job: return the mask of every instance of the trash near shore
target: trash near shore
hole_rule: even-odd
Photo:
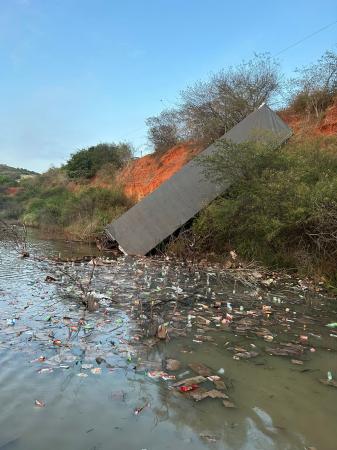
[[[145,381],[162,383],[165,388],[187,401],[201,402],[210,400],[221,403],[227,409],[236,407],[224,359],[228,357],[244,368],[245,364],[266,365],[267,359],[286,358],[293,370],[309,370],[310,361],[320,351],[337,352],[337,316],[334,305],[329,312],[322,305],[323,300],[319,292],[311,293],[306,284],[284,276],[280,281],[277,274],[268,274],[268,278],[255,271],[247,271],[246,278],[239,270],[237,278],[234,272],[222,271],[215,267],[202,268],[166,259],[122,258],[115,260],[95,262],[41,262],[43,276],[38,280],[29,280],[30,296],[24,299],[19,295],[0,293],[6,301],[1,320],[0,338],[2,346],[13,346],[29,354],[31,364],[36,366],[36,376],[51,377],[58,371],[75,370],[78,383],[86,383],[95,378],[96,382],[104,376],[112,376],[116,371],[144,376]],[[206,346],[217,346],[224,356],[217,367],[209,367],[201,361],[184,362],[183,358],[164,354],[166,343],[183,338],[189,342],[185,352],[198,356],[198,350]],[[337,387],[334,375],[323,378],[329,368],[322,368],[322,374],[316,379],[328,387]],[[148,361],[146,355],[158,348],[163,356],[160,360]],[[146,406],[142,405],[138,407],[138,415]]]

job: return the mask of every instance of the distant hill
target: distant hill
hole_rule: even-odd
[[[4,164],[0,164],[0,179],[5,180],[11,181],[11,182],[15,181],[19,181],[22,177],[28,176],[32,176],[37,175],[37,173],[32,171],[20,168],[15,168]]]

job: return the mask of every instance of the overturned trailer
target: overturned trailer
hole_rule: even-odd
[[[110,239],[117,242],[120,248],[125,254],[134,255],[144,255],[148,253],[185,224],[207,205],[226,190],[229,186],[219,185],[205,178],[202,167],[198,159],[193,159],[158,188],[117,219],[107,226],[106,231]],[[290,137],[292,133],[290,128],[267,105],[262,105],[230,130],[221,138],[235,143],[241,143],[271,133],[276,143],[280,145]],[[215,145],[211,145],[200,154],[207,156],[216,151]]]

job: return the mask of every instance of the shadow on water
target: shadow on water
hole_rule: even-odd
[[[308,301],[300,290],[292,289],[291,284],[278,287],[278,292],[265,291],[259,300],[246,288],[238,289],[234,295],[232,281],[218,285],[215,276],[208,287],[207,274],[197,273],[194,269],[168,262],[124,257],[95,269],[93,288],[101,305],[98,311],[90,313],[83,310],[75,288],[53,262],[19,258],[5,246],[0,244],[0,403],[0,449],[31,450],[60,449],[165,449],[294,450],[315,447],[319,450],[333,450],[336,446],[337,389],[318,383],[330,371],[337,376],[336,337],[324,324],[336,321],[336,306],[318,295]],[[201,362],[226,383],[228,397],[237,405],[235,409],[225,408],[220,399],[205,399],[197,403],[171,386],[174,382],[150,378],[147,369],[153,364],[161,371],[167,358],[179,360],[181,367],[172,374],[188,373],[181,378],[197,375],[188,365]],[[212,298],[230,303],[235,310],[242,306],[243,318],[249,309],[260,309],[263,304],[271,305],[273,316],[259,319],[259,329],[272,329],[275,343],[266,342],[251,326],[244,332],[221,325],[193,323],[192,327],[186,327],[188,314],[212,317],[219,314],[208,307]],[[145,341],[141,339],[142,324],[135,320],[135,305],[169,299],[173,301],[180,298],[185,307],[175,315],[175,329],[169,341],[157,342],[151,337]],[[84,256],[92,253],[92,249],[58,241],[44,241],[32,237],[31,252],[36,255]],[[299,335],[308,335],[304,353],[297,357],[271,356],[265,348],[284,342],[297,346]],[[68,269],[85,281],[91,269],[88,264],[68,265]],[[253,351],[259,354],[253,358],[233,358],[238,352]],[[48,274],[54,274],[58,282],[48,284],[45,279]],[[302,360],[300,365],[291,363],[291,359]],[[206,381],[207,389],[212,389],[212,382]],[[35,406],[36,399],[46,406]]]

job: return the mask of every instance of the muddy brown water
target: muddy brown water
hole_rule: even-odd
[[[323,325],[337,321],[336,303],[318,294],[309,300],[300,288],[289,284],[261,292],[262,299],[257,300],[249,287],[234,287],[231,279],[220,281],[211,271],[211,275],[171,262],[131,258],[120,258],[107,265],[96,268],[92,286],[100,306],[97,312],[84,312],[79,302],[76,286],[64,272],[87,280],[92,268],[86,264],[58,266],[48,260],[22,259],[4,242],[0,242],[0,449],[37,450],[53,449],[91,450],[120,449],[126,450],[203,449],[257,450],[268,449],[302,449],[333,450],[337,448],[337,389],[322,384],[317,380],[326,378],[329,370],[337,379],[337,333]],[[270,327],[275,338],[272,344],[265,342],[262,337],[235,333],[227,326],[199,326],[193,319],[191,328],[186,327],[186,312],[207,317],[218,315],[204,308],[215,299],[231,303],[232,307],[244,306],[243,314],[260,303],[269,305],[280,314],[288,307],[286,326]],[[186,377],[196,375],[187,365],[193,362],[200,362],[207,365],[215,375],[222,368],[221,375],[227,386],[230,399],[236,406],[235,410],[224,408],[220,399],[206,399],[196,403],[171,387],[173,381],[153,380],[148,375],[149,362],[159,366],[166,357],[181,361],[181,368],[172,374],[177,375],[189,371]],[[176,331],[167,343],[140,339],[140,324],[135,318],[134,303],[153,301],[159,298],[183,301],[187,305],[176,324]],[[32,255],[47,255],[80,256],[94,253],[94,249],[76,244],[48,241],[32,237],[30,243]],[[301,334],[308,336],[305,353],[299,357],[304,365],[292,365],[290,357],[270,356],[265,348],[278,342],[295,342]],[[258,350],[260,356],[247,360],[233,358],[232,346]],[[44,282],[49,273],[59,280],[55,283]],[[72,329],[81,317],[83,326],[80,330]],[[35,406],[36,399],[44,403],[44,407]]]

